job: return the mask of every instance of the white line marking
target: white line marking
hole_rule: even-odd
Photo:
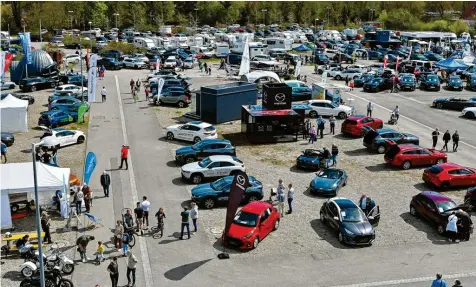
[[[403,279],[384,281],[379,282],[361,283],[347,285],[343,285],[331,286],[334,287],[370,287],[383,286],[403,284],[413,283],[420,282],[431,282],[436,278],[434,277],[423,277],[419,278]],[[447,275],[444,275],[444,279],[455,279],[469,277],[474,277],[476,276],[476,272],[469,272],[467,273]]]
[[[398,93],[391,93],[395,96],[397,96],[401,98],[415,102],[423,105],[427,106],[430,104],[425,103],[409,97],[406,97]]]
[[[144,272],[146,287],[152,287],[152,281],[151,268],[149,259],[148,254],[146,242],[144,237],[138,236],[139,245],[142,258],[142,263]],[[115,75],[116,87],[118,99],[122,130],[123,131],[124,143],[126,145],[128,145],[128,140],[124,114],[123,110],[122,103],[117,75]],[[133,169],[131,153],[129,151],[129,170],[128,168],[129,174],[131,187],[132,197],[132,202],[134,203],[138,201],[137,191]]]
[[[400,114],[400,118],[404,118],[414,123],[424,127],[430,130],[434,130],[435,129],[424,124],[405,116],[401,115]],[[366,102],[370,101],[370,100],[356,95],[349,92],[344,92],[363,101],[367,101]],[[372,102],[374,106],[380,107],[381,108],[389,112],[393,112],[391,110],[380,105],[374,102]],[[476,149],[476,146],[474,146],[465,142],[461,141],[458,142],[474,149]]]

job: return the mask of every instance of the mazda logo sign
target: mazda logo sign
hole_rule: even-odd
[[[245,177],[241,175],[239,175],[238,174],[237,179],[238,184],[242,185],[243,187],[245,183]]]
[[[267,93],[264,93],[263,96],[263,101],[267,101]]]
[[[279,93],[275,95],[275,99],[277,102],[281,102],[285,101],[286,97],[283,93]]]

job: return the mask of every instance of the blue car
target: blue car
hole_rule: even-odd
[[[421,78],[420,85],[420,89],[425,90],[431,90],[440,91],[440,81],[437,75],[433,74],[429,74]]]
[[[373,74],[363,74],[363,75],[359,77],[354,80],[354,87],[363,87],[365,83],[366,83],[374,79],[375,77],[375,75]]]
[[[325,196],[336,196],[338,192],[341,188],[347,184],[347,180],[348,178],[347,174],[344,170],[340,169],[333,168],[329,168],[320,171],[316,173],[316,177],[311,181],[309,188],[310,193]]]
[[[78,114],[73,112],[61,111],[49,111],[45,112],[42,112],[40,117],[38,121],[38,126],[42,126],[54,128],[58,126],[65,125],[76,121],[78,116]]]
[[[411,134],[398,132],[392,129],[376,129],[378,130],[369,129],[365,135],[363,139],[363,145],[369,149],[369,150],[376,151],[380,154],[384,154],[390,147],[396,144],[412,144],[419,145],[419,138],[416,136]]]
[[[368,51],[368,59],[371,60],[378,60],[382,58],[383,60],[384,55],[383,53],[376,51]]]
[[[463,83],[460,77],[456,76],[450,76],[448,80],[446,85],[447,89],[451,90],[455,90],[462,91],[463,89]]]
[[[210,209],[220,204],[225,204],[229,201],[230,188],[234,178],[234,176],[226,176],[211,183],[203,184],[197,186],[192,189],[191,194],[192,194],[191,199],[203,208]],[[249,187],[245,191],[242,201],[244,203],[261,200],[264,196],[262,183],[252,176],[249,176]]]
[[[176,149],[175,161],[180,164],[195,162],[207,157],[214,155],[225,155],[236,156],[236,150],[230,141],[222,139],[205,139],[191,146],[183,147]]]
[[[412,75],[403,75],[399,81],[399,86],[400,90],[409,90],[414,91],[416,88],[416,81],[414,76]]]
[[[321,166],[322,156],[322,152],[321,150],[311,149],[307,149],[302,152],[302,154],[296,160],[296,167],[299,168],[304,169],[319,170]]]
[[[467,77],[466,86],[469,90],[474,91],[476,91],[476,74],[472,74]]]
[[[292,88],[292,100],[290,101],[302,101],[311,100],[312,91],[310,87],[305,83],[301,81],[293,80],[289,80],[284,82],[284,83]]]
[[[66,110],[62,107],[66,106],[70,106],[76,103],[81,103],[81,101],[73,97],[67,96],[60,96],[52,99],[52,100],[48,105],[48,109],[51,110]]]

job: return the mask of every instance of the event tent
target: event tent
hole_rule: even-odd
[[[457,51],[453,52],[449,58],[453,59],[457,59],[462,60],[463,63],[468,64],[476,64],[476,56],[473,52],[464,50],[455,50]]]
[[[1,125],[1,131],[6,132],[28,132],[28,116],[27,118],[28,100],[21,100],[9,94],[4,99],[0,101]]]
[[[296,51],[304,52],[306,51],[310,51],[311,49],[305,45],[303,44],[294,49]]]
[[[469,66],[455,59],[449,58],[444,60],[443,60],[436,63],[434,65],[439,67],[442,68],[452,70],[460,69],[464,69],[468,67]]]
[[[0,165],[1,199],[1,228],[7,228],[11,226],[10,202],[9,197],[10,194],[27,193],[32,193],[30,197],[34,197],[34,187],[33,166],[33,162],[28,162],[24,163],[10,163]],[[60,168],[47,165],[37,162],[36,168],[37,170],[37,189],[39,193],[40,205],[42,202],[42,198],[48,201],[51,200],[51,196],[54,195],[56,190],[69,190],[69,186],[70,168]]]

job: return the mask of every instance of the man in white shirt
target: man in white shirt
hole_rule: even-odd
[[[106,100],[106,97],[107,91],[104,86],[101,91],[102,101],[103,102],[107,101]]]
[[[293,186],[292,188],[292,184],[289,184],[288,187],[289,188],[287,196],[288,200],[288,208],[289,206],[288,214],[291,214],[293,211],[293,204],[294,194],[295,192]]]
[[[367,106],[367,116],[372,117],[372,114],[373,106],[371,102],[369,102]]]
[[[150,206],[150,202],[148,201],[146,196],[143,196],[143,200],[140,206],[143,211],[144,211],[144,217],[143,221],[146,225],[146,229],[148,229],[149,223],[148,219],[149,215]]]

